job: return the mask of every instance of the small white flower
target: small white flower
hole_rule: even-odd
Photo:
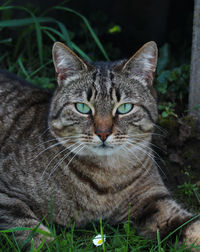
[[[93,240],[93,244],[96,246],[101,246],[103,244],[103,240],[102,240],[101,234],[98,234]],[[103,238],[105,243],[106,240],[106,238],[105,234]]]

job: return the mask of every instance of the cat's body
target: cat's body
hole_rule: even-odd
[[[4,72],[0,72],[0,220],[0,230],[19,226],[26,227],[35,227],[44,217],[49,223],[53,212],[53,222],[62,225],[70,225],[74,220],[78,226],[100,219],[108,219],[112,223],[118,223],[128,220],[128,215],[137,223],[139,232],[149,237],[155,237],[158,227],[162,236],[166,235],[192,217],[190,213],[184,210],[172,200],[170,194],[162,182],[156,166],[152,158],[153,154],[150,144],[157,116],[156,103],[152,89],[152,75],[155,70],[156,60],[156,51],[155,44],[149,44],[141,50],[128,61],[97,64],[95,67],[85,63],[68,49],[58,43],[54,48],[54,59],[59,85],[53,95],[41,89],[36,88],[10,76]],[[196,222],[183,232],[184,238],[189,242],[199,241],[200,233],[200,224]],[[23,240],[28,236],[26,232],[17,233],[19,240]],[[41,241],[42,236],[35,238],[37,246]],[[147,66],[141,69],[140,60]],[[40,229],[48,230],[42,223]],[[130,110],[126,113],[127,106]],[[146,76],[141,79],[140,75]]]

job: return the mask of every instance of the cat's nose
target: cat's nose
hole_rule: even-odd
[[[107,129],[106,131],[96,130],[96,132],[95,132],[98,137],[103,141],[101,142],[105,142],[108,137],[112,132],[111,129]]]

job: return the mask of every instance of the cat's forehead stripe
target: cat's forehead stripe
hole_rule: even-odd
[[[98,70],[93,74],[93,84],[95,89],[97,93],[96,95],[102,95],[103,97],[108,96],[112,93],[112,82],[111,77],[110,70],[101,68],[100,69],[96,69]]]

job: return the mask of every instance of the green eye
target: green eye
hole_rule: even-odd
[[[76,109],[81,113],[85,114],[89,114],[91,110],[90,107],[83,103],[77,103],[76,105]]]
[[[133,107],[133,104],[129,103],[125,103],[121,105],[120,105],[117,110],[118,113],[121,114],[125,114],[131,111]]]

